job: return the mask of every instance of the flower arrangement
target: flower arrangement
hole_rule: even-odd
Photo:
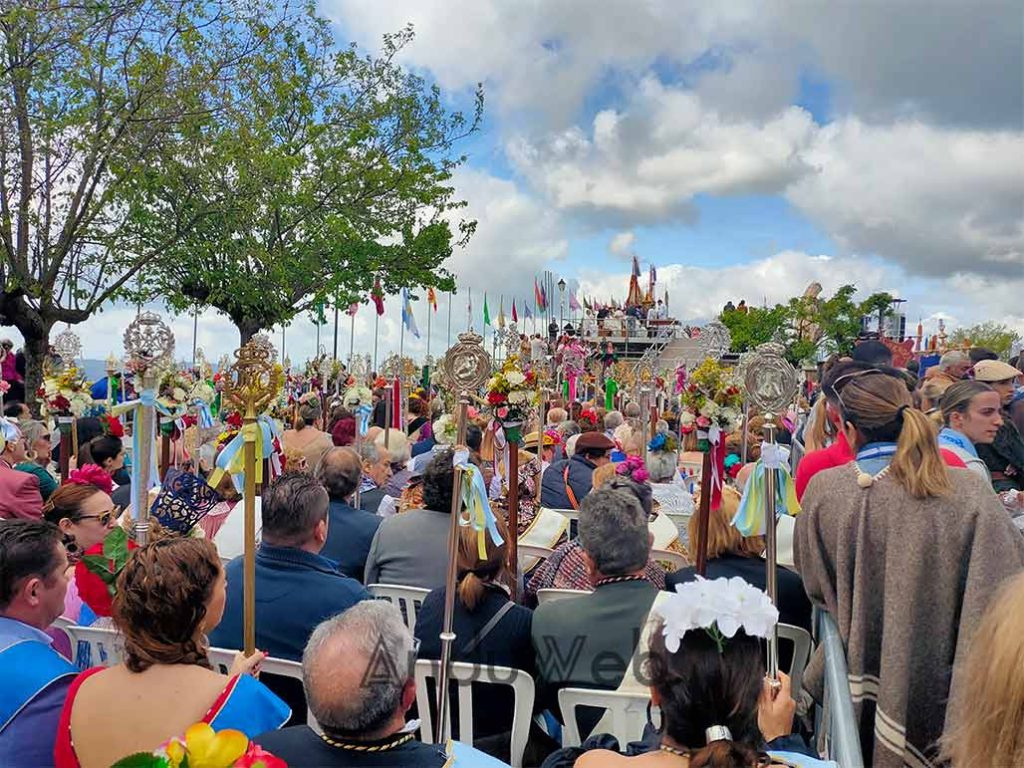
[[[441,415],[433,424],[433,435],[436,442],[443,445],[451,446],[456,442],[457,436],[457,422],[451,415],[446,413]]]
[[[629,455],[624,462],[619,463],[616,467],[616,474],[630,479],[637,483],[644,483],[648,481],[650,476],[643,460],[640,456]]]
[[[576,420],[582,432],[587,432],[600,431],[601,429],[596,411],[588,408],[582,410]]]
[[[536,407],[538,400],[538,394],[536,390],[536,375],[532,370],[525,373],[520,369],[517,355],[511,355],[487,383],[487,402],[494,410],[495,417],[501,422],[510,442],[521,442],[521,426],[528,418],[532,409]]]
[[[125,757],[114,764],[111,768],[287,768],[287,762],[266,751],[246,737],[242,732],[232,729],[216,731],[208,724],[199,722],[186,729],[184,739],[174,737],[152,753],[138,753]]]
[[[216,389],[211,383],[205,380],[198,380],[192,387],[188,394],[188,399],[191,403],[196,400],[200,400],[208,405],[212,404],[216,395]]]
[[[720,653],[724,651],[725,644],[742,628],[745,634],[752,637],[768,638],[773,627],[778,623],[779,613],[767,595],[738,577],[707,580],[698,576],[694,582],[676,585],[676,592],[653,609],[663,622],[662,631],[666,649],[671,653],[677,653],[684,634],[693,630],[704,630],[715,642]]]
[[[46,378],[36,395],[42,402],[41,415],[71,415],[82,418],[94,405],[89,382],[80,374],[75,366],[67,365],[58,375]]]
[[[708,358],[690,374],[689,379],[680,395],[681,403],[685,412],[680,419],[685,432],[689,432],[695,427],[700,430],[706,430],[715,425],[724,432],[732,432],[737,426],[741,417],[743,399],[741,390],[734,378],[731,369],[724,368],[715,360]]]
[[[130,539],[124,528],[117,526],[108,533],[103,541],[86,550],[81,560],[76,566],[76,583],[82,600],[99,616],[112,616],[112,601],[116,591],[117,578],[128,561],[131,551],[137,548],[136,543]]]
[[[679,446],[675,436],[668,432],[659,432],[648,442],[648,451],[653,452],[670,452],[674,453],[678,451]]]
[[[188,401],[190,393],[195,383],[190,373],[178,369],[166,372],[162,378],[158,389],[161,401],[166,405],[172,408]]]

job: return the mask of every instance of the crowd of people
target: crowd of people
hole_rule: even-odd
[[[706,573],[697,574],[699,486],[692,476],[696,435],[684,431],[674,408],[653,421],[628,397],[620,411],[596,402],[551,402],[542,421],[526,424],[522,447],[507,446],[490,413],[471,409],[464,446],[438,392],[417,390],[403,402],[397,429],[391,389],[377,389],[365,433],[357,413],[314,392],[297,398],[279,446],[284,470],[261,490],[255,563],[255,655],[238,652],[226,674],[211,660],[211,650],[244,648],[243,508],[230,477],[217,486],[218,497],[182,531],[159,525],[144,546],[136,546],[123,436],[81,418],[78,457],[62,484],[55,475],[50,428],[9,400],[0,438],[0,766],[108,766],[128,755],[166,747],[197,723],[239,731],[261,749],[294,766],[442,766],[452,755],[418,737],[414,661],[441,659],[455,475],[456,454],[466,451],[494,510],[494,535],[484,536],[472,525],[457,526],[452,660],[522,671],[535,682],[534,712],[522,765],[732,766],[821,764],[807,703],[822,699],[823,657],[818,649],[795,691],[787,674],[766,681],[764,641],[778,622],[812,633],[812,605],[828,610],[840,626],[865,761],[876,766],[1024,765],[1021,605],[1024,600],[1024,404],[1019,357],[1007,363],[984,350],[949,352],[928,372],[894,367],[886,346],[869,341],[823,370],[805,414],[778,418],[778,437],[791,450],[800,514],[779,525],[777,604],[768,602],[764,536],[742,534],[732,522],[747,492],[762,438],[751,423],[725,441],[736,457],[706,522]],[[566,687],[645,692],[658,710],[637,742],[626,745],[607,735],[600,711],[584,710],[578,718],[584,744],[564,748],[558,692]],[[455,765],[501,765],[518,759],[510,747],[515,700],[510,689],[484,677],[473,683],[474,734],[454,749]],[[88,658],[61,627],[88,626],[113,629],[121,649],[116,658]],[[427,590],[414,617],[373,594],[379,583]],[[267,657],[301,663],[303,683],[260,673]],[[208,475],[217,456],[201,452],[179,471]],[[514,520],[506,518],[509,483],[515,481],[521,502]],[[512,557],[511,537],[549,554]],[[519,477],[509,479],[509,450],[519,450]]]

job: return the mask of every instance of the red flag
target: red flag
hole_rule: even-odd
[[[375,280],[375,283],[371,293],[371,296],[375,305],[377,314],[382,316],[384,313],[384,299],[379,277]]]
[[[541,291],[538,285],[536,277],[535,278],[534,284],[535,292],[535,302],[538,309],[544,309],[544,301],[542,296]]]
[[[433,287],[428,287],[427,298],[429,304],[433,309],[436,314],[437,308],[437,304],[436,295]]]
[[[511,317],[513,322],[518,322],[518,318],[516,306],[516,301],[517,300],[513,299],[513,304],[511,312]]]

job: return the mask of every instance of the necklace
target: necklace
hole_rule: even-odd
[[[379,744],[364,744],[349,742],[342,742],[336,741],[323,734],[319,734],[321,739],[330,746],[341,749],[362,752],[381,752],[390,750],[398,747],[410,741],[414,738],[415,734],[410,732],[402,735],[392,741]]]
[[[886,466],[879,472],[873,476],[861,470],[856,461],[852,463],[857,479],[857,485],[863,489],[869,488],[877,481],[888,475],[891,468],[891,464]]]
[[[645,581],[647,576],[639,575],[629,575],[625,576],[609,577],[599,580],[593,585],[597,587],[609,584],[636,581]]]

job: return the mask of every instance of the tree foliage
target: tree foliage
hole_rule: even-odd
[[[181,190],[173,182],[160,191],[169,204],[183,212],[214,207],[171,248],[156,273],[158,294],[180,310],[199,304],[214,307],[228,316],[239,329],[243,339],[322,304],[344,306],[367,295],[378,275],[386,292],[418,285],[451,289],[455,282],[440,268],[456,240],[463,241],[473,232],[473,222],[458,221],[454,234],[450,222],[465,203],[455,199],[450,182],[453,169],[465,159],[452,153],[455,143],[478,128],[483,94],[478,88],[474,113],[469,116],[446,110],[439,91],[395,64],[396,55],[414,39],[411,27],[385,38],[380,56],[361,56],[354,47],[337,51],[326,23],[311,14],[297,20],[250,60],[245,72],[225,87],[219,97],[227,105],[223,118],[196,137],[199,152],[181,162],[204,166],[198,187],[181,199]]]
[[[732,351],[741,353],[751,350],[771,340],[788,326],[790,318],[788,307],[783,305],[776,305],[770,308],[748,307],[746,312],[733,309],[724,310],[719,318],[730,330],[732,342]]]
[[[215,85],[229,82],[264,42],[252,20],[259,19],[261,29],[270,29],[280,19],[274,3],[191,0],[109,0],[105,2],[68,3],[29,0],[0,6],[0,322],[15,325],[25,337],[29,401],[40,382],[49,333],[55,322],[80,323],[124,291],[143,266],[154,262],[205,214],[202,204],[193,201],[192,168],[164,160],[178,155],[216,111]],[[176,185],[188,205],[171,205],[157,194],[169,169],[181,175]]]
[[[996,353],[1003,359],[1007,358],[1014,342],[1021,338],[1019,333],[1007,326],[993,321],[989,321],[980,324],[958,328],[951,334],[950,341],[953,346],[965,346],[980,347],[988,349]]]

